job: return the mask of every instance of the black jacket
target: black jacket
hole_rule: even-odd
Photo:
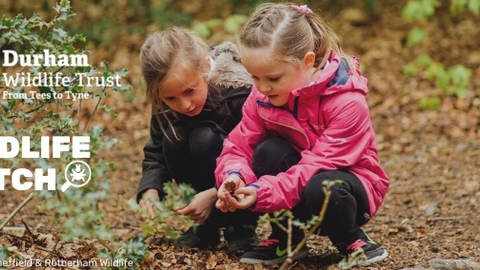
[[[242,110],[243,104],[247,97],[250,93],[252,84],[251,77],[240,63],[235,45],[229,42],[217,46],[209,53],[215,62],[214,68],[210,73],[208,78],[209,88],[209,94],[205,105],[201,113],[195,117],[190,117],[180,114],[175,115],[171,112],[167,111],[168,117],[175,125],[176,122],[183,121],[189,124],[194,125],[201,122],[211,122],[216,124],[224,131],[228,133],[238,124],[242,116]],[[163,153],[163,145],[164,135],[161,130],[157,121],[157,116],[153,115],[151,118],[150,129],[150,138],[143,149],[144,153],[144,158],[142,162],[142,176],[137,191],[137,201],[139,201],[144,191],[151,188],[157,189],[161,195],[164,184],[172,180],[171,172],[167,169]],[[161,121],[165,119],[161,114],[158,116]],[[212,94],[217,91],[220,92],[220,95]]]

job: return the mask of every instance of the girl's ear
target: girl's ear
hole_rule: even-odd
[[[211,67],[211,62],[210,62],[211,60],[209,56],[206,56],[205,61],[207,72],[208,73],[210,71]]]
[[[315,55],[312,51],[308,51],[310,52],[307,52],[302,60],[302,62],[305,68],[308,69],[312,68],[314,66],[315,60]]]

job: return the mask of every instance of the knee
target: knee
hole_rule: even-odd
[[[163,141],[164,148],[169,149],[173,148],[177,148],[180,146],[185,144],[186,142],[187,133],[185,129],[181,126],[169,126],[165,131],[165,137]]]
[[[325,194],[323,186],[323,181],[325,181],[325,179],[320,178],[316,176],[315,176],[307,182],[307,183],[304,190],[303,195],[304,200],[308,206],[312,207],[317,208],[322,204],[325,198]]]
[[[210,156],[214,154],[216,155],[215,157],[219,155],[222,147],[223,141],[222,135],[217,132],[211,127],[205,126],[207,127],[198,127],[192,130],[190,135],[189,140],[190,151],[194,157],[199,158],[207,157],[211,158]]]
[[[344,187],[343,183],[339,183],[333,182],[338,179],[335,176],[335,172],[326,171],[319,173],[310,179],[307,183],[304,190],[303,197],[307,204],[308,205],[315,208],[316,211],[323,204],[326,197],[326,191],[330,192],[329,201],[330,208],[332,207],[330,203],[335,204],[339,199],[343,197],[348,196],[348,193]]]
[[[266,140],[261,143],[256,147],[254,152],[253,159],[264,159],[264,158],[269,156],[273,153],[272,149],[278,149],[279,144],[280,145],[285,144],[285,143],[282,139],[273,137],[275,138],[270,138]]]
[[[254,171],[257,176],[266,175],[275,175],[286,170],[295,164],[297,164],[300,159],[300,153],[295,150],[292,146],[282,139],[273,137],[266,140],[257,146],[254,152],[253,158],[252,165]]]

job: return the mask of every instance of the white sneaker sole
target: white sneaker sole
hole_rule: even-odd
[[[387,257],[388,257],[388,252],[385,248],[384,251],[381,255],[380,255],[366,260],[359,263],[358,265],[363,266],[365,266],[382,261],[383,260]]]
[[[277,264],[281,264],[287,259],[287,255],[271,260],[265,260],[253,258],[242,258],[240,259],[240,263],[251,264],[262,264],[266,265]],[[297,253],[292,257],[292,260],[295,261],[303,259],[307,257],[308,255],[308,248],[304,248]]]

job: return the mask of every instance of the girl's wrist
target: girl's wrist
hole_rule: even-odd
[[[217,189],[214,187],[205,191],[207,192],[209,199],[210,197],[210,201],[214,203],[213,204],[215,203],[218,197],[217,194]]]

